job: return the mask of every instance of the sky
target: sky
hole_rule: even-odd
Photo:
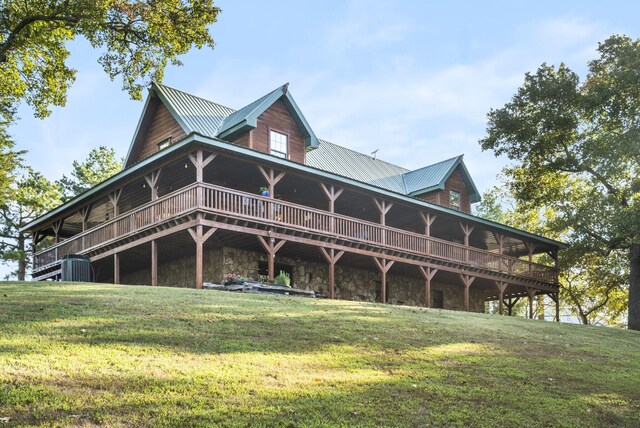
[[[379,149],[378,158],[413,169],[462,154],[480,193],[497,184],[496,177],[507,161],[480,150],[478,141],[485,135],[487,113],[506,104],[523,81],[524,74],[545,62],[558,65],[561,61],[584,77],[588,60],[595,58],[597,44],[613,34],[624,34],[638,39],[640,2],[634,1],[414,1],[266,1],[221,0],[216,4],[223,10],[210,30],[216,43],[215,49],[193,50],[182,58],[183,67],[168,67],[162,83],[238,109],[286,82],[297,103],[318,137],[367,154]],[[56,108],[46,120],[35,119],[28,106],[19,108],[20,121],[10,129],[19,149],[27,149],[26,162],[52,180],[71,172],[72,160],[84,160],[92,148],[105,144],[125,156],[144,104],[130,99],[118,80],[112,83],[97,63],[99,52],[93,51],[84,40],[71,42],[69,64],[78,70],[77,79],[69,93],[66,107]]]

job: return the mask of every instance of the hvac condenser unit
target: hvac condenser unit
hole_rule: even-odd
[[[82,255],[71,254],[71,255],[64,256],[61,262],[61,281],[84,282],[91,282],[91,268],[89,258]]]

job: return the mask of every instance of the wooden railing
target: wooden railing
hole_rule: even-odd
[[[36,269],[56,261],[68,254],[86,252],[116,238],[120,238],[195,209],[199,209],[239,218],[244,218],[270,224],[328,235],[337,239],[361,242],[459,263],[464,265],[536,279],[549,283],[556,283],[557,269],[547,266],[419,234],[292,203],[207,184],[194,184],[145,205],[36,254]]]

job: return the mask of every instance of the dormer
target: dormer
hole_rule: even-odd
[[[288,83],[246,106],[225,118],[218,132],[217,137],[242,146],[300,163],[305,163],[305,152],[318,147],[318,140],[288,90]]]
[[[480,195],[463,162],[463,156],[459,156],[416,170],[403,174],[407,194],[432,203],[467,213],[471,213],[471,204],[480,201]]]

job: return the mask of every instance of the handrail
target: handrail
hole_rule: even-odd
[[[35,261],[38,268],[59,260],[63,255],[89,250],[106,242],[138,231],[193,209],[205,209],[301,229],[311,230],[341,239],[354,240],[397,249],[444,260],[451,260],[468,265],[521,276],[538,278],[550,282],[555,282],[558,269],[533,262],[424,235],[310,207],[205,183],[194,183],[120,215],[75,236],[36,253]]]

